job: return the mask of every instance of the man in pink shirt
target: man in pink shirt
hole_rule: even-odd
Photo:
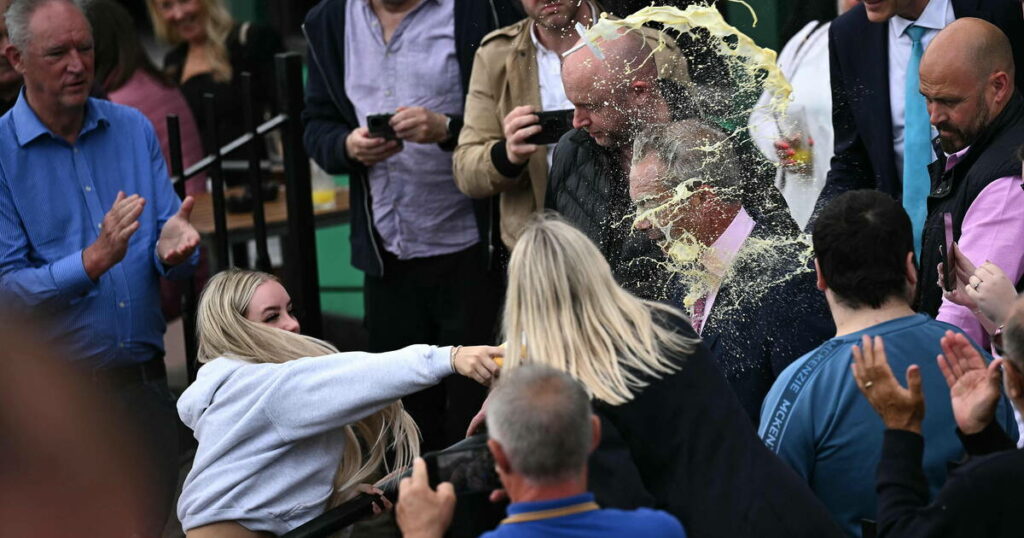
[[[815,286],[815,278],[806,255],[807,245],[770,218],[743,206],[744,177],[734,142],[725,134],[697,120],[689,119],[665,125],[655,125],[640,133],[634,142],[629,180],[630,196],[636,206],[635,226],[657,242],[667,255],[675,277],[665,284],[670,300],[690,312],[692,325],[700,335],[756,427],[759,420],[762,402],[775,379],[790,363],[834,335],[835,328],[822,293]],[[778,210],[789,211],[783,204]]]
[[[923,56],[920,68],[920,90],[926,99],[931,123],[939,132],[939,141],[945,157],[932,165],[932,190],[928,200],[929,215],[924,230],[918,293],[919,310],[961,328],[978,343],[987,339],[980,323],[968,308],[943,299],[942,290],[935,284],[938,279],[937,266],[942,260],[940,252],[946,241],[946,213],[951,216],[953,238],[964,255],[976,265],[990,261],[1003,269],[1012,282],[1019,282],[1024,274],[1024,191],[1021,186],[1021,164],[1015,155],[1018,147],[1024,144],[1024,100],[1014,87],[1014,63],[1009,40],[997,27],[980,19],[964,18],[954,22],[939,33]]]

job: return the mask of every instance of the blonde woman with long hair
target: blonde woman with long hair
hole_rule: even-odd
[[[164,71],[175,84],[179,85],[195,118],[207,153],[215,149],[203,104],[203,94],[214,94],[218,117],[217,125],[220,145],[241,135],[245,125],[240,73],[249,71],[253,77],[254,101],[259,114],[264,115],[275,109],[274,54],[285,51],[280,35],[268,25],[234,21],[222,0],[147,0],[151,20],[158,38],[173,47],[164,57]]]
[[[340,353],[330,343],[299,334],[299,323],[291,314],[290,297],[274,276],[254,271],[227,270],[212,277],[202,295],[198,310],[199,360],[204,363],[195,382],[182,395],[177,405],[181,419],[194,431],[199,447],[178,503],[178,515],[188,537],[281,535],[367,488],[363,483],[381,471],[405,468],[419,452],[418,428],[397,399],[437,383],[455,372],[487,384],[498,367],[490,358],[501,353],[500,348],[486,346],[453,348],[418,345],[387,353]]]
[[[673,513],[692,536],[831,536],[835,529],[825,509],[798,476],[764,446],[731,388],[681,311],[664,304],[639,299],[619,287],[598,248],[581,232],[553,215],[537,215],[526,225],[511,254],[503,327],[508,349],[502,366],[506,371],[527,363],[545,364],[575,376],[588,391],[603,425],[602,442],[590,461],[589,486],[603,507],[631,508],[650,505]]]

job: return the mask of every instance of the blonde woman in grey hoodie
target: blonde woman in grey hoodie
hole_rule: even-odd
[[[411,346],[388,353],[339,352],[330,343],[299,334],[299,323],[291,316],[289,295],[273,275],[253,271],[231,270],[214,275],[204,290],[198,310],[199,361],[205,363],[196,380],[178,399],[179,414],[198,440],[198,450],[178,503],[178,516],[189,538],[281,535],[354,495],[365,481],[386,465],[385,453],[394,453],[394,470],[406,467],[419,452],[418,428],[397,399],[436,384],[455,372],[487,385],[499,367],[491,358],[502,355],[502,348],[486,346],[460,347]]]

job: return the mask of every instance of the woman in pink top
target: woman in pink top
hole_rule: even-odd
[[[179,119],[183,164],[186,168],[202,158],[202,146],[195,120],[188,105],[179,89],[169,83],[148,57],[139,40],[132,17],[122,6],[111,0],[97,0],[89,3],[86,12],[93,29],[95,48],[95,68],[96,78],[110,101],[138,109],[150,120],[154,127],[169,169],[170,163],[170,149],[166,118],[170,115],[177,115]],[[201,174],[186,182],[186,194],[192,194],[205,191],[205,175]]]

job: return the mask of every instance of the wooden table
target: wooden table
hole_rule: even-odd
[[[194,195],[195,201],[190,221],[199,233],[212,258],[214,254],[212,246],[214,234],[214,216],[212,195],[207,192]],[[287,223],[288,215],[285,189],[282,185],[276,200],[264,202],[264,213],[268,237],[286,235],[288,230]],[[328,209],[314,209],[315,222],[317,228],[347,223],[349,218],[349,192],[347,187],[337,187],[335,191],[335,207]],[[247,241],[255,237],[252,212],[236,213],[228,212],[226,216],[229,245]],[[240,187],[227,189],[227,195],[239,194],[244,190]]]

